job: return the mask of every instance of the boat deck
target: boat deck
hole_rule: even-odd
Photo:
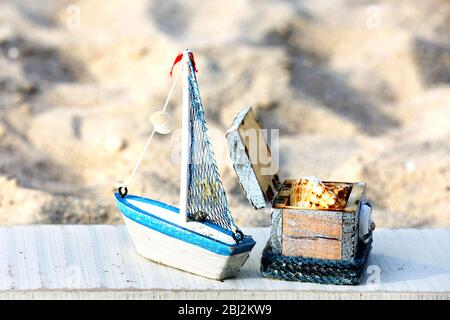
[[[0,299],[26,298],[51,299],[77,298],[88,299],[276,299],[336,299],[413,298],[450,299],[450,229],[376,229],[374,236],[374,245],[363,284],[358,286],[334,286],[273,280],[262,278],[259,272],[259,260],[270,231],[266,228],[246,228],[244,232],[253,236],[257,243],[248,260],[236,278],[221,282],[207,279],[153,263],[141,257],[135,252],[124,226],[100,225],[31,225],[27,226],[0,227]]]

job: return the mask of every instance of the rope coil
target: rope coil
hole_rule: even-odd
[[[372,238],[367,244],[363,242],[359,242],[357,252],[354,258],[350,260],[333,260],[310,258],[291,256],[284,256],[273,251],[269,241],[263,251],[260,269],[264,277],[293,281],[310,282],[323,284],[346,285],[354,285],[359,283],[365,270],[372,245]]]

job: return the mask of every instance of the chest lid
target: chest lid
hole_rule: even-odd
[[[248,200],[256,209],[260,209],[266,206],[266,201],[272,201],[281,186],[278,176],[278,164],[273,159],[272,154],[266,141],[267,131],[262,129],[259,124],[251,107],[247,107],[239,112],[227,132],[226,136],[229,148],[231,160],[239,181]],[[272,135],[271,139],[275,139]]]

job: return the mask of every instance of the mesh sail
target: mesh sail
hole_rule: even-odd
[[[209,138],[207,130],[204,111],[199,92],[196,76],[191,62],[189,62],[189,88],[191,104],[191,119],[190,123],[191,137],[191,147],[189,163],[187,213],[190,218],[198,219],[199,215],[206,221],[229,230],[234,230],[235,226],[229,210],[226,195],[222,184]]]

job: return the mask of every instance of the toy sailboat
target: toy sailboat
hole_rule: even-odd
[[[179,72],[177,74],[163,110],[153,114],[150,119],[153,124],[153,131],[147,142],[142,155],[129,178],[126,182],[116,186],[115,199],[138,253],[153,261],[209,278],[220,280],[234,276],[245,262],[255,243],[251,236],[246,236],[237,228],[229,211],[225,192],[218,173],[216,163],[207,132],[205,117],[197,83],[195,62],[192,53],[187,49],[175,59],[174,65],[181,61],[183,81],[182,130],[180,196],[180,209],[159,201],[128,194],[128,186],[142,159],[155,132],[166,134],[171,131],[170,115],[165,110],[174,88]]]

